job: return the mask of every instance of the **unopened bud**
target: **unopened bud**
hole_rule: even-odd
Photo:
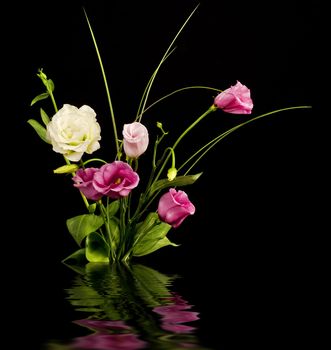
[[[174,168],[170,168],[168,171],[167,176],[169,181],[171,181],[175,179],[177,174],[177,169],[173,167]]]

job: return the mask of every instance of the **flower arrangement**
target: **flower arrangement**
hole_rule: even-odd
[[[307,108],[311,106],[298,106],[282,108],[253,117],[221,133],[202,146],[180,165],[176,163],[176,148],[189,132],[209,114],[214,113],[250,115],[254,107],[249,88],[239,81],[224,90],[201,86],[191,86],[176,90],[147,105],[150,92],[156,76],[161,66],[174,50],[173,45],[177,38],[196,10],[198,5],[190,14],[175,36],[150,78],[142,95],[136,116],[131,123],[122,125],[122,136],[119,136],[106,76],[96,40],[88,16],[84,10],[87,22],[98,58],[108,99],[114,137],[115,149],[109,160],[87,157],[100,149],[101,131],[95,110],[86,104],[78,108],[66,103],[59,109],[54,98],[54,81],[48,78],[42,68],[37,73],[46,90],[32,100],[31,105],[47,98],[51,99],[55,112],[50,119],[44,109],[40,109],[42,123],[34,119],[27,120],[42,140],[51,145],[52,149],[64,157],[65,164],[55,169],[54,174],[72,174],[72,185],[80,194],[86,206],[86,213],[67,219],[68,230],[78,245],[78,249],[64,260],[99,262],[129,261],[133,257],[144,256],[166,246],[177,246],[166,237],[169,230],[178,228],[186,218],[194,214],[196,209],[189,196],[181,187],[194,184],[203,173],[192,173],[193,168],[208,152],[222,140],[240,127],[269,115],[292,109]],[[156,104],[182,91],[197,88],[210,90],[215,95],[204,113],[197,118],[184,130],[172,145],[165,144],[167,134],[161,122],[156,122],[159,133],[153,138],[142,121],[145,112]],[[150,173],[146,186],[141,188],[139,161],[149,147],[153,147]]]

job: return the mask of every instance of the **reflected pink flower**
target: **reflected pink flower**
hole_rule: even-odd
[[[198,312],[179,310],[172,310],[166,307],[163,309],[162,305],[160,308],[159,306],[157,311],[155,307],[153,310],[154,311],[159,314],[162,315],[162,320],[166,322],[177,323],[183,323],[195,321],[199,319],[198,314]]]
[[[171,323],[164,322],[161,326],[161,328],[167,331],[175,333],[190,333],[196,330],[196,328],[191,326],[181,324]]]
[[[170,297],[163,298],[164,301],[172,303],[171,304],[163,305],[153,308],[153,311],[161,316],[161,328],[167,331],[175,333],[190,333],[196,329],[195,327],[188,325],[182,324],[184,323],[199,320],[198,314],[200,313],[192,311],[188,311],[192,306],[187,303],[182,297],[175,293]]]
[[[96,168],[94,168],[90,167],[92,168],[80,169],[77,171],[75,177],[74,175],[72,179],[74,182],[74,186],[80,190],[84,195],[87,199],[95,200],[95,201],[100,199],[101,198],[103,194],[96,190],[94,186],[93,187],[93,182],[94,174],[100,169]]]
[[[154,308],[153,311],[161,315],[165,315],[183,310],[190,309],[191,307],[190,305],[186,304],[180,304],[178,305],[175,304],[171,305],[165,305],[159,306]]]
[[[253,108],[253,104],[252,100],[250,96],[250,90],[244,85],[237,81],[236,85],[232,86],[218,94],[214,100],[214,105],[221,109],[225,112],[233,114],[251,114],[252,108]]]
[[[100,332],[104,331],[115,330],[130,330],[131,328],[122,321],[120,320],[115,321],[107,320],[101,320],[81,319],[83,320],[78,320],[74,321],[74,323]]]
[[[134,334],[112,334],[96,333],[91,335],[80,337],[75,338],[71,346],[78,349],[103,350],[135,350],[142,349],[146,347],[146,342],[141,340]]]

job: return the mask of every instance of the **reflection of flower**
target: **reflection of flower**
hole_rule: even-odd
[[[88,263],[83,270],[80,264],[78,267],[80,272],[76,277],[72,287],[67,290],[67,298],[77,312],[83,312],[85,317],[72,322],[89,330],[89,334],[72,338],[69,342],[68,349],[97,349],[101,350],[108,349],[135,349],[148,348],[163,349],[205,348],[199,345],[199,341],[194,334],[195,328],[194,323],[199,319],[198,312],[192,310],[193,306],[188,303],[182,296],[175,292],[170,290],[171,284],[177,276],[168,276],[146,266],[135,264],[128,266],[117,264],[94,264]]]
[[[99,332],[106,332],[112,330],[130,330],[130,327],[126,325],[123,321],[119,320],[118,321],[104,320],[83,319],[75,321],[75,323],[86,327]]]
[[[195,321],[199,319],[198,312],[188,311],[191,307],[182,297],[175,293],[174,296],[170,298],[165,298],[170,304],[163,305],[153,308],[153,311],[161,316],[162,323],[161,327],[165,330],[175,333],[188,333],[192,332],[196,328],[189,325],[183,324],[184,323]]]
[[[173,52],[175,41],[196,10],[198,5],[188,17],[177,33],[153,72],[144,89],[135,114],[130,123],[122,123],[122,139],[119,135],[118,129],[108,85],[98,47],[90,22],[85,12],[86,18],[100,66],[107,95],[114,140],[114,150],[108,157],[112,161],[106,161],[100,158],[84,158],[99,149],[100,129],[94,110],[86,104],[79,108],[66,103],[58,110],[54,95],[54,84],[40,68],[38,75],[46,89],[32,100],[31,105],[50,97],[55,113],[51,119],[44,110],[40,109],[42,124],[33,118],[28,121],[43,141],[51,143],[55,152],[62,153],[65,163],[53,171],[57,173],[73,175],[73,185],[80,193],[86,208],[85,214],[75,216],[67,220],[68,230],[80,248],[67,258],[92,262],[103,262],[128,261],[133,257],[138,257],[149,254],[165,246],[178,246],[166,236],[170,229],[179,227],[188,216],[195,214],[195,208],[188,195],[181,188],[195,183],[203,173],[192,172],[204,156],[223,139],[242,126],[266,116],[295,108],[307,108],[311,106],[287,107],[253,117],[227,130],[219,131],[216,137],[196,145],[187,159],[178,164],[177,147],[190,132],[208,116],[218,112],[225,118],[231,118],[228,114],[251,114],[253,106],[249,88],[239,82],[223,91],[218,88],[202,86],[187,86],[171,92],[149,104],[150,92],[156,76],[161,66]],[[169,133],[162,123],[155,120],[157,133],[153,138],[141,120],[152,107],[176,94],[193,89],[201,89],[209,91],[215,95],[204,108],[204,113],[188,121],[185,128],[173,142],[167,138]],[[150,151],[149,172],[146,181],[141,181],[143,157],[148,154],[147,147]],[[153,144],[150,148],[150,138]]]
[[[75,338],[71,346],[74,348],[82,349],[109,350],[109,349],[116,350],[133,350],[145,348],[146,343],[138,338],[135,334],[112,334],[96,333],[91,335],[80,337]]]

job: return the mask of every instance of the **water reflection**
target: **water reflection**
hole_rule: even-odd
[[[186,349],[190,348],[207,349],[200,345],[195,333],[200,314],[182,296],[170,289],[172,283],[179,276],[169,276],[161,273],[149,267],[139,264],[134,264],[130,266],[122,265],[96,264],[86,264],[85,269],[80,269],[74,279],[71,288],[67,289],[67,298],[73,307],[77,319],[72,322],[83,328],[84,333],[80,327],[79,335],[74,337],[64,344],[49,344],[47,350],[100,350],[171,349]]]

